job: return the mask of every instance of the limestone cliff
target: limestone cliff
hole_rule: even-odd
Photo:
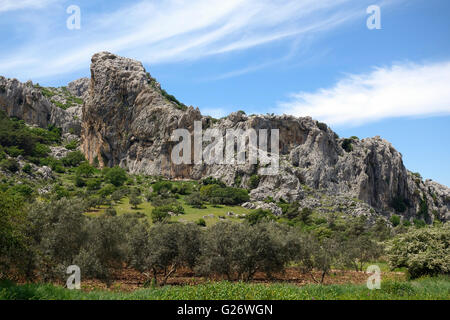
[[[100,166],[112,166],[117,165],[128,168],[130,172],[172,178],[199,179],[209,176],[219,178],[229,185],[248,187],[251,176],[260,174],[259,185],[250,192],[253,200],[263,200],[270,196],[277,200],[300,201],[303,206],[312,207],[319,211],[336,210],[355,215],[364,214],[370,216],[401,214],[408,218],[421,217],[430,222],[434,219],[450,220],[450,188],[429,180],[424,181],[417,174],[413,174],[404,167],[401,154],[387,141],[377,137],[359,140],[358,138],[340,139],[327,125],[306,117],[297,117],[285,115],[246,115],[242,112],[235,112],[220,120],[202,116],[198,109],[184,106],[160,88],[158,82],[148,74],[140,62],[102,51],[92,56],[91,79],[78,79],[67,86],[67,91],[83,100],[82,107],[76,106],[82,120],[77,122],[69,109],[65,110],[56,107],[52,101],[67,105],[67,100],[49,99],[30,83],[23,84],[15,80],[0,78],[0,105],[9,115],[21,118],[30,123],[44,127],[51,123],[66,129],[81,126],[81,148],[90,163],[98,162]],[[262,167],[256,165],[175,165],[171,160],[171,152],[175,143],[169,140],[174,129],[181,128],[193,131],[194,121],[202,121],[203,128],[232,129],[280,129],[280,174],[273,176],[260,175]]]

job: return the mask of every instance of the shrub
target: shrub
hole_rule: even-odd
[[[20,149],[16,146],[12,146],[7,148],[6,147],[6,152],[12,157],[17,157],[24,154],[24,150]]]
[[[78,146],[78,142],[76,140],[72,140],[72,141],[67,144],[66,144],[65,148],[69,150],[75,150]]]
[[[123,185],[127,179],[127,175],[125,170],[117,166],[116,167],[110,168],[107,169],[105,175],[106,180],[110,183],[117,187],[119,187]]]
[[[394,214],[390,217],[390,221],[394,227],[398,226],[400,224],[401,220],[400,216]]]
[[[254,189],[258,187],[260,181],[260,177],[257,175],[255,174],[251,176],[249,180],[249,185],[250,189]]]
[[[430,227],[418,229],[411,229],[406,233],[397,236],[393,239],[389,241],[386,250],[389,259],[389,263],[392,268],[397,268],[406,267],[410,276],[414,278],[426,275],[450,274],[450,225],[448,223],[441,227]]]
[[[351,152],[353,151],[352,140],[353,139],[344,139],[342,143],[342,148],[347,152]]]
[[[112,217],[116,216],[117,215],[117,211],[113,208],[109,207],[111,208],[107,208],[105,212],[106,215]]]
[[[134,209],[137,209],[137,206],[142,203],[142,199],[138,196],[134,194],[131,195],[129,200],[131,205],[132,205]]]
[[[173,188],[173,184],[169,181],[159,181],[161,182],[156,182],[156,183],[152,185],[153,191],[158,194],[170,193],[171,192]]]
[[[398,196],[398,197],[393,198],[391,202],[391,207],[395,209],[397,213],[398,212],[401,213],[406,211],[407,207],[407,205],[405,201],[402,197]]]
[[[210,185],[202,186],[200,190],[201,197],[213,204],[236,205],[240,204],[244,202],[249,201],[250,198],[247,190],[238,188],[226,187],[222,187],[215,184]]]
[[[197,269],[201,274],[208,275],[225,275],[229,280],[238,279],[247,281],[252,279],[256,272],[260,271],[264,272],[270,276],[272,273],[282,271],[285,265],[290,259],[289,249],[294,247],[291,242],[286,241],[286,237],[281,236],[289,233],[279,225],[273,224],[261,224],[249,227],[243,224],[224,222],[220,222],[206,230],[203,241],[202,252]]]
[[[225,183],[224,183],[220,180],[212,177],[208,177],[204,179],[200,182],[204,185],[219,185],[221,187],[226,187]]]
[[[90,177],[94,174],[95,170],[95,168],[91,166],[88,162],[83,162],[76,168],[75,172],[77,176],[81,176],[86,178]]]
[[[258,209],[246,215],[245,219],[250,225],[254,225],[263,222],[272,221],[276,220],[275,216],[268,210]]]
[[[14,269],[16,269],[25,262],[23,256],[26,246],[27,248],[26,225],[26,215],[23,209],[23,201],[18,197],[5,192],[0,191],[0,256],[0,272],[3,274],[11,274]]]
[[[18,171],[19,170],[19,166],[18,162],[14,159],[10,158],[9,159],[5,159],[0,162],[0,167],[4,170],[10,171],[10,172],[14,173]]]
[[[151,213],[152,222],[155,223],[163,223],[167,222],[170,218],[168,211],[161,207],[157,207],[153,209]]]
[[[101,185],[101,180],[96,178],[90,178],[92,179],[88,179],[86,183],[87,189],[93,191],[91,190],[96,190],[100,189]]]
[[[75,186],[81,188],[85,186],[86,186],[86,182],[83,178],[78,175],[75,178]]]
[[[195,192],[185,198],[185,202],[192,207],[201,209],[202,208],[207,208],[203,205],[203,201],[201,196],[199,192]]]
[[[22,169],[22,171],[28,174],[31,174],[32,170],[32,166],[31,165],[27,163],[27,165],[26,163]]]
[[[206,227],[206,221],[202,218],[201,218],[197,220],[196,223],[197,225],[202,227]]]
[[[69,167],[77,167],[78,165],[86,160],[83,154],[79,151],[74,151],[69,153],[64,157],[61,160],[64,166]]]
[[[426,197],[424,196],[421,201],[419,207],[418,216],[424,218],[424,219],[428,219],[429,217],[429,212],[428,214],[429,209]]]

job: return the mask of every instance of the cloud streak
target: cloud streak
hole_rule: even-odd
[[[25,9],[38,9],[43,8],[51,4],[51,3],[57,1],[55,0],[2,0],[0,3],[0,13],[9,11],[13,11]]]
[[[100,13],[81,7],[81,30],[69,31],[65,28],[66,13],[62,11],[57,24],[44,16],[29,22],[27,27],[16,25],[14,12],[10,14],[8,26],[11,30],[19,32],[23,45],[7,49],[0,46],[0,74],[13,74],[18,77],[47,77],[71,72],[86,68],[93,53],[106,50],[136,58],[146,63],[154,64],[198,59],[203,57],[245,50],[272,42],[330,30],[365,14],[364,8],[375,0],[280,0],[276,1],[264,0],[165,0],[151,1],[141,0],[132,5],[111,9],[109,13]],[[35,3],[41,5],[47,4],[53,0],[40,0]],[[9,8],[16,2],[7,0]],[[50,15],[54,16],[56,10],[48,10]],[[49,30],[44,34],[33,30]],[[30,1],[18,1],[23,5]],[[55,4],[59,9],[63,9],[60,4]]]
[[[337,125],[357,125],[380,120],[385,118],[442,115],[450,115],[450,61],[422,64],[415,64],[411,63],[397,64],[390,67],[377,68],[366,74],[348,75],[339,81],[331,88],[321,89],[311,93],[303,92],[293,94],[290,101],[279,103],[277,110],[282,112],[299,116],[309,116],[327,123]]]

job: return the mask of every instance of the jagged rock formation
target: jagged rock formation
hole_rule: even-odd
[[[396,212],[407,218],[420,217],[430,221],[436,218],[450,220],[450,188],[428,180],[424,181],[404,167],[401,154],[388,142],[378,137],[363,139],[341,139],[326,125],[307,117],[298,118],[286,115],[258,115],[248,116],[241,112],[236,112],[221,120],[202,116],[197,108],[186,108],[166,94],[138,61],[121,57],[107,52],[101,52],[92,56],[91,79],[80,79],[68,85],[67,90],[72,94],[83,99],[81,130],[81,148],[90,163],[98,162],[101,167],[118,165],[128,168],[130,172],[174,178],[198,179],[209,176],[221,179],[229,185],[248,187],[251,175],[261,174],[261,165],[206,165],[175,165],[171,160],[171,152],[176,143],[169,141],[174,129],[181,128],[193,131],[194,121],[201,121],[204,128],[218,128],[225,134],[225,129],[280,129],[280,165],[279,174],[274,176],[260,176],[258,186],[251,191],[252,201],[261,201],[270,196],[276,200],[300,201],[301,205],[325,212],[329,210],[355,215],[364,214],[371,217],[382,215],[388,216]],[[63,126],[70,116],[68,110],[57,109],[30,84],[22,84],[17,81],[0,78],[0,103],[10,115],[17,116],[31,123],[42,126],[53,123]]]
[[[0,76],[0,109],[4,110],[10,117],[16,117],[25,121],[29,124],[45,128],[51,125],[61,128],[64,133],[72,132],[78,134],[81,132],[81,106],[75,106],[64,110],[54,104],[57,100],[53,103],[45,96],[44,96],[40,86],[34,86],[32,82],[21,83],[16,79],[7,79]],[[58,100],[58,95],[54,93],[54,98]]]

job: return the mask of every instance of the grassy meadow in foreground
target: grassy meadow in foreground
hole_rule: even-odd
[[[94,291],[88,292],[76,290],[70,290],[48,284],[35,284],[17,285],[7,282],[0,283],[0,299],[50,300],[54,299],[85,300],[225,300],[353,300],[450,300],[450,278],[443,276],[433,278],[427,277],[412,281],[383,281],[380,290],[370,290],[364,285],[313,285],[299,286],[284,284],[251,284],[240,282],[213,282],[192,286],[168,286],[150,289],[142,289],[130,292]]]

